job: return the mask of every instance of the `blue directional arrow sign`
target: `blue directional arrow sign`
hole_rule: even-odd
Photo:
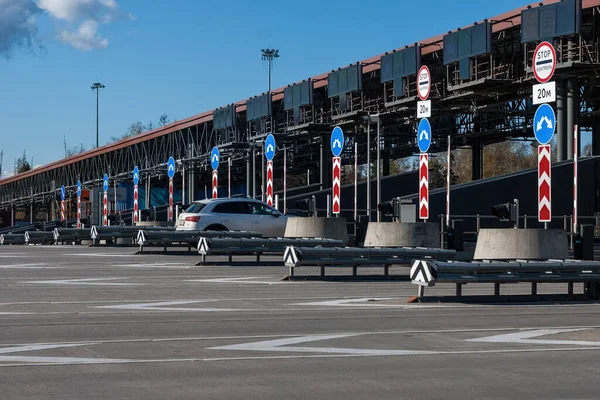
[[[175,173],[175,160],[172,158],[174,157],[170,157],[168,161],[168,166],[167,164],[168,170],[168,175],[171,180],[174,177]]]
[[[214,146],[211,153],[211,165],[213,170],[217,170],[219,165],[220,158],[220,154],[219,150],[217,146]]]
[[[139,169],[136,165],[133,170],[133,181],[134,185],[138,185],[139,181]]]
[[[106,174],[104,174],[103,179],[103,188],[104,192],[107,192],[109,187],[109,182],[108,175]]]
[[[64,201],[65,199],[65,187],[63,184],[61,187],[61,200]]]
[[[547,144],[551,141],[556,129],[556,119],[555,114],[553,109],[550,105],[546,104],[541,104],[538,108],[534,116],[533,125],[534,132],[535,136],[539,143],[543,145]]]
[[[344,135],[342,130],[340,127],[336,126],[333,130],[331,134],[331,149],[334,156],[335,157],[339,157],[342,152],[344,144]]]
[[[431,126],[427,118],[423,118],[420,122],[418,126],[417,134],[418,146],[421,152],[425,153],[428,151],[431,144],[431,139],[432,135],[431,130]]]
[[[266,139],[265,142],[265,157],[266,157],[268,161],[272,161],[274,157],[276,148],[275,137],[271,134],[269,134]]]
[[[78,180],[77,187],[77,196],[80,197],[81,197],[82,189],[81,181]]]

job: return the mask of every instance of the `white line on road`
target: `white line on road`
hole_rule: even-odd
[[[281,281],[258,281],[255,279],[273,279],[277,278],[281,279],[281,277],[265,276],[253,277],[235,277],[219,278],[203,279],[199,279],[185,280],[188,282],[216,283],[242,284],[266,284],[268,285],[286,283]]]
[[[104,309],[135,310],[142,311],[167,311],[202,312],[243,311],[247,311],[249,310],[224,308],[213,308],[197,307],[193,308],[179,307],[167,307],[174,305],[181,305],[203,303],[214,302],[218,300],[184,301],[181,300],[179,301],[172,301],[148,303],[125,304],[105,306],[97,306],[91,308]]]
[[[600,342],[596,341],[555,340],[533,339],[541,336],[545,336],[589,330],[589,328],[568,328],[566,329],[541,329],[530,331],[524,331],[506,334],[491,336],[480,338],[469,339],[465,341],[473,342],[496,343],[540,344],[544,345],[548,344],[553,345],[593,346],[600,346]]]
[[[75,279],[44,280],[30,281],[24,281],[18,283],[33,284],[40,284],[63,285],[89,285],[112,286],[131,286],[148,285],[143,283],[132,283],[110,282],[106,282],[113,280],[123,280],[129,278],[123,278],[116,277],[112,278],[97,278]]]

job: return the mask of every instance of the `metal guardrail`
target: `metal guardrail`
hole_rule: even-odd
[[[115,241],[118,239],[127,239],[131,240],[131,244],[134,244],[134,242],[140,229],[147,231],[152,231],[156,230],[165,231],[175,231],[175,227],[167,226],[147,226],[143,227],[131,226],[97,226],[95,225],[91,227],[90,236],[94,246],[101,240],[111,241]]]
[[[11,233],[9,234],[0,234],[0,245],[24,245],[25,243],[25,234],[15,234]]]
[[[416,258],[424,258],[450,260],[457,258],[457,252],[453,250],[430,248],[415,248],[409,247],[387,248],[352,248],[346,247],[318,248],[290,246],[284,250],[284,260],[285,266],[289,267],[289,275],[294,277],[294,268],[309,266],[317,266],[321,268],[321,276],[325,276],[325,267],[353,267],[353,276],[357,276],[357,267],[384,267],[384,275],[389,275],[389,267],[393,265],[408,265]]]
[[[239,238],[235,239],[231,238],[201,238],[198,242],[198,253],[202,255],[202,260],[199,264],[205,263],[207,255],[229,255],[229,262],[232,262],[233,255],[250,254],[256,255],[256,262],[260,262],[261,255],[266,254],[275,254],[282,255],[288,246],[313,246],[326,247],[343,246],[343,241],[335,239],[309,238]]]
[[[573,295],[573,283],[578,282],[586,283],[586,290],[591,297],[595,299],[600,298],[600,262],[579,260],[513,261],[457,262],[451,261],[445,262],[433,260],[415,260],[411,266],[410,277],[413,284],[419,285],[418,298],[424,297],[424,287],[431,287],[438,283],[456,283],[456,297],[462,296],[462,285],[470,283],[494,283],[494,296],[500,296],[500,284],[511,283],[531,283],[531,295],[537,295],[537,283],[568,283],[568,294]]]
[[[80,228],[82,229],[74,228],[55,228],[53,234],[54,239],[56,244],[68,242],[80,244],[84,240],[90,240],[90,229]]]
[[[54,235],[54,231],[28,231],[24,233],[25,244],[55,244]]]
[[[249,231],[177,231],[139,230],[136,238],[136,242],[140,247],[139,253],[142,253],[144,246],[153,245],[162,245],[165,253],[169,245],[178,244],[187,245],[190,252],[192,247],[195,248],[200,238],[258,238],[262,237],[262,233]]]

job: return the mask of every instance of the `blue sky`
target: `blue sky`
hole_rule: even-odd
[[[361,60],[526,5],[525,1],[430,0],[426,2],[331,0],[276,1],[136,0],[0,0],[0,22],[16,15],[2,16],[11,4],[27,7],[36,19],[28,19],[33,46],[14,46],[19,37],[8,38],[10,57],[3,57],[3,38],[0,36],[0,148],[5,152],[4,171],[12,170],[13,160],[25,151],[36,166],[64,157],[63,134],[70,147],[81,144],[88,149],[95,143],[95,97],[89,86],[98,79],[107,87],[100,92],[100,145],[105,144],[110,137],[124,133],[129,125],[137,120],[155,123],[162,112],[178,120],[264,92],[267,88],[267,70],[260,56],[260,48],[278,48],[281,55],[273,71],[272,84],[275,88]]]

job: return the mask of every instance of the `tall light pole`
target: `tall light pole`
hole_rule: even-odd
[[[269,93],[271,90],[271,78],[272,62],[275,58],[279,58],[279,50],[275,49],[261,49],[262,60],[267,61],[268,67],[268,87]]]
[[[99,131],[98,126],[99,128],[98,117],[98,109],[99,111],[98,105],[99,89],[101,89],[105,88],[105,86],[99,82],[95,82],[91,87],[91,89],[96,91],[96,148],[100,147],[99,146]]]

